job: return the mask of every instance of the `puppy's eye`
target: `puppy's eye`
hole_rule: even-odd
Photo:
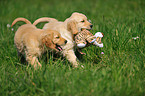
[[[84,20],[81,21],[82,23],[86,21]]]
[[[61,37],[58,36],[55,38],[59,39]]]

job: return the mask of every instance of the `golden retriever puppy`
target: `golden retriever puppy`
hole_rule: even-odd
[[[32,23],[31,25],[31,22],[24,18],[16,18],[13,22],[11,26],[11,27],[18,21],[23,21],[27,23],[28,24],[25,24],[19,27],[16,32],[14,38],[14,42],[17,49],[19,55],[20,54],[26,56],[26,61],[30,64],[34,66],[34,68],[39,67],[41,67],[42,66],[38,60],[38,57],[42,57],[40,56],[47,50],[55,49],[57,51],[62,51],[61,45],[62,46],[63,46],[67,43],[66,39],[62,38],[59,32],[53,30],[45,29],[40,29],[36,28]]]
[[[88,30],[92,29],[92,27],[93,25],[88,21],[86,16],[83,14],[75,12],[76,13],[74,13],[68,18],[63,22],[58,21],[55,19],[48,18],[46,17],[37,19],[33,24],[35,25],[40,22],[48,21],[50,23],[46,23],[43,28],[44,29],[50,29],[55,30],[59,32],[63,38],[64,38],[69,42],[66,45],[62,46],[63,50],[62,52],[64,57],[65,55],[66,57],[69,61],[70,62],[71,62],[73,67],[77,67],[78,65],[78,63],[76,59],[77,59],[75,54],[74,51],[74,45],[75,47],[74,39],[74,35],[81,31],[83,29],[88,29]]]

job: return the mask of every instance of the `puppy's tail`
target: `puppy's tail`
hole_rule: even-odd
[[[45,17],[43,17],[38,19],[32,24],[35,25],[36,25],[41,22],[55,22],[59,21],[53,18]]]
[[[16,22],[21,21],[22,21],[28,24],[31,24],[31,22],[25,18],[16,18],[12,23],[11,28]]]

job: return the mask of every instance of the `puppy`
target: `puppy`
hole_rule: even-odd
[[[63,38],[64,38],[69,42],[66,45],[62,46],[63,50],[62,52],[64,57],[65,55],[66,57],[69,61],[70,62],[71,62],[73,67],[77,67],[78,65],[77,59],[75,54],[74,51],[74,45],[75,47],[74,39],[74,35],[76,35],[79,31],[80,33],[81,29],[88,29],[88,30],[92,29],[93,25],[88,21],[86,16],[83,14],[75,12],[76,13],[74,13],[68,18],[63,22],[57,21],[56,19],[48,18],[46,17],[37,19],[33,24],[35,25],[40,22],[48,21],[50,23],[46,23],[43,28],[44,29],[51,29],[55,30],[59,32]]]
[[[50,50],[53,49],[57,51],[62,51],[61,45],[62,46],[64,46],[67,42],[67,40],[61,37],[60,33],[56,31],[47,29],[39,29],[35,27],[35,26],[31,24],[31,22],[24,18],[16,18],[13,22],[11,26],[11,27],[18,21],[23,21],[28,24],[25,24],[19,27],[15,34],[14,38],[14,42],[17,49],[19,55],[25,55],[26,57],[26,61],[30,64],[34,66],[34,68],[39,67],[41,67],[42,66],[38,60],[38,57],[42,57],[41,56],[46,50]]]

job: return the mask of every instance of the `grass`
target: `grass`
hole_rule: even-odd
[[[145,29],[145,4],[144,0],[82,0],[44,0],[1,0],[0,3],[0,96],[144,96],[145,94]],[[82,50],[87,53],[85,56],[81,56],[80,62],[85,68],[78,68],[74,69],[70,67],[70,63],[64,58],[59,57],[57,60],[52,59],[54,58],[52,53],[45,55],[40,61],[42,64],[42,70],[36,70],[24,64],[21,64],[18,59],[16,49],[14,45],[14,34],[18,27],[24,23],[18,22],[14,27],[14,31],[11,30],[11,28],[7,28],[7,24],[11,24],[14,19],[18,17],[24,17],[28,19],[33,22],[38,18],[44,16],[57,18],[58,20],[63,21],[70,16],[74,12],[80,12],[86,15],[90,19],[91,19],[94,26],[91,32],[94,34],[98,31],[104,32],[104,36],[102,41],[104,44],[104,48],[99,48],[91,46]],[[139,35],[139,39],[133,41],[131,37],[135,37]],[[36,27],[42,28],[45,23],[41,23]],[[101,52],[105,52],[102,56]],[[44,61],[48,58],[47,62]]]

